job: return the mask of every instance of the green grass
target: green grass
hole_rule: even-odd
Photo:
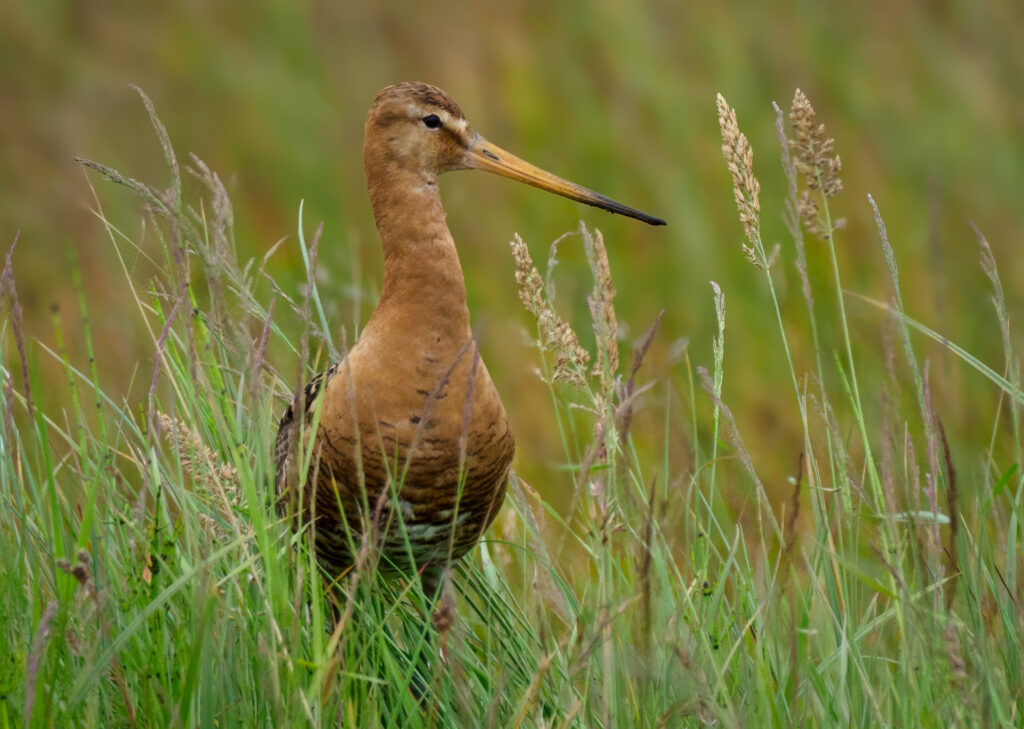
[[[1021,397],[1008,315],[992,252],[980,239],[998,317],[992,331],[1007,351],[1002,373],[950,344],[965,366],[990,379],[997,417],[987,425],[987,449],[970,439],[949,446],[944,403],[935,401],[930,362],[916,360],[912,330],[943,340],[904,313],[896,262],[880,215],[877,245],[891,265],[892,296],[877,339],[887,343],[883,381],[858,378],[874,347],[847,326],[846,312],[862,301],[843,290],[838,249],[851,243],[833,223],[843,197],[817,198],[832,285],[803,276],[805,312],[817,343],[809,358],[791,352],[783,310],[801,304],[776,288],[785,267],[763,245],[756,219],[744,218],[748,257],[764,277],[763,305],[777,316],[763,356],[785,361],[789,375],[756,387],[789,391],[802,430],[781,507],[775,506],[744,443],[760,436],[729,408],[726,323],[730,291],[716,286],[711,371],[693,364],[684,349],[678,373],[648,382],[642,357],[656,328],[635,343],[636,355],[619,354],[614,294],[601,235],[582,227],[559,250],[581,244],[595,282],[588,298],[592,332],[575,345],[551,333],[559,330],[551,271],[533,276],[526,246],[516,246],[521,295],[538,318],[536,367],[549,387],[551,408],[531,416],[551,420],[572,494],[558,508],[524,482],[512,479],[509,500],[487,540],[451,574],[452,625],[434,630],[416,586],[378,581],[371,572],[326,589],[303,535],[294,536],[273,511],[271,449],[277,417],[298,383],[311,375],[339,350],[314,273],[320,236],[298,235],[307,284],[297,293],[274,284],[266,260],[238,262],[230,200],[219,178],[194,158],[188,165],[202,185],[192,197],[165,131],[148,107],[172,171],[172,185],[165,193],[96,166],[145,202],[142,224],[130,235],[104,215],[100,199],[125,193],[108,187],[97,196],[97,225],[104,226],[120,262],[146,260],[145,272],[123,263],[135,309],[122,315],[141,323],[151,342],[152,359],[138,364],[146,398],[120,402],[100,385],[108,356],[89,336],[89,302],[80,294],[75,327],[83,326],[87,363],[64,350],[67,316],[54,316],[55,350],[32,338],[22,322],[9,266],[2,276],[4,315],[0,322],[3,423],[0,431],[0,726],[1015,726],[1022,722],[1024,481],[1020,472]],[[808,178],[822,188],[826,153],[798,169],[787,164],[789,217],[799,262],[813,242],[796,212]],[[66,383],[59,406],[41,391],[42,373],[57,367]],[[640,417],[663,422],[659,437],[630,427]],[[749,206],[758,194],[743,176],[738,198]],[[408,690],[411,680],[427,684],[422,707]],[[76,261],[69,261],[70,284],[83,291]],[[819,332],[837,332],[834,349],[819,343]],[[784,210],[788,200],[759,201],[765,210]]]

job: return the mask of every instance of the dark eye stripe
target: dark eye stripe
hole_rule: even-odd
[[[438,115],[434,114],[430,114],[422,119],[423,124],[430,129],[435,129],[439,128],[442,124],[441,120]]]

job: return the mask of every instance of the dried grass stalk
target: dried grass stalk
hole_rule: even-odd
[[[238,488],[238,473],[234,467],[221,461],[217,453],[208,447],[203,441],[200,435],[181,419],[159,412],[157,418],[160,430],[166,435],[176,450],[183,469],[195,482],[203,485],[215,493],[223,492],[231,504],[236,505],[240,503],[240,494]]]
[[[619,358],[617,339],[618,323],[613,301],[616,294],[606,250],[601,233],[596,230],[592,233],[581,223],[580,228],[594,280],[594,289],[588,297],[588,304],[592,319],[598,350],[599,361],[594,363],[592,374],[601,380],[603,390],[607,389],[606,372],[612,379],[618,370]]]
[[[718,93],[717,100],[718,117],[722,138],[722,153],[732,177],[734,195],[740,218],[748,243],[743,245],[744,252],[750,262],[765,270],[769,264],[765,258],[760,240],[759,217],[760,210],[759,199],[760,185],[753,172],[753,151],[745,135],[739,131],[735,112],[722,95]]]
[[[543,279],[534,265],[527,246],[517,234],[510,244],[515,262],[515,276],[521,300],[526,309],[537,318],[543,348],[554,353],[553,381],[584,387],[586,383],[584,377],[591,355],[580,345],[578,337],[569,324],[556,313],[544,293]]]
[[[817,192],[824,198],[834,198],[844,188],[839,174],[842,167],[839,155],[835,153],[834,140],[826,135],[825,124],[817,122],[815,110],[804,93],[797,88],[790,113],[790,119],[795,137],[789,140],[795,169],[805,177],[807,188],[801,192],[797,205],[797,211],[809,232],[822,238],[828,238],[832,231],[822,218],[817,197],[811,192]],[[839,227],[842,221],[838,221],[834,227]]]

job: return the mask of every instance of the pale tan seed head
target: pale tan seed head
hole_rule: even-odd
[[[223,462],[217,453],[207,446],[199,433],[194,430],[184,421],[161,412],[156,415],[161,431],[175,449],[183,469],[195,482],[208,488],[210,492],[225,495],[229,502],[238,505],[241,501],[237,470],[229,464]]]
[[[510,244],[515,262],[515,275],[520,298],[524,305],[537,319],[543,349],[554,354],[553,380],[583,388],[586,383],[583,375],[590,360],[590,354],[580,345],[578,337],[570,325],[556,313],[544,293],[543,281],[533,262],[526,245],[517,234]]]
[[[826,237],[831,234],[822,220],[818,204],[812,191],[819,192],[823,198],[834,198],[844,187],[839,175],[842,166],[839,155],[835,153],[834,140],[826,136],[825,125],[817,122],[815,110],[804,93],[797,88],[790,113],[794,136],[790,142],[795,167],[805,178],[807,188],[802,191],[798,205],[798,212],[808,231],[821,237]]]
[[[804,93],[797,88],[790,116],[796,138],[790,141],[795,154],[797,170],[806,175],[809,189],[820,190],[825,197],[833,198],[844,188],[839,173],[841,169],[841,161],[839,155],[835,154],[834,139],[827,137],[824,123],[817,123],[815,110]]]
[[[722,136],[722,153],[732,177],[734,195],[741,220],[749,245],[744,245],[743,249],[748,259],[756,265],[763,268],[764,264],[757,252],[760,246],[759,214],[760,210],[759,201],[760,184],[753,172],[753,151],[745,135],[739,129],[735,112],[722,95],[718,93],[717,102],[718,118]]]
[[[592,233],[581,224],[580,229],[594,281],[593,292],[587,297],[593,323],[598,350],[598,361],[594,363],[592,374],[601,380],[603,391],[607,385],[606,374],[613,379],[618,369],[619,357],[617,338],[618,322],[613,302],[616,292],[611,275],[609,262],[601,233],[596,230]]]

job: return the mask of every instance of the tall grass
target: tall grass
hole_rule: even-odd
[[[778,314],[776,355],[788,363],[790,382],[759,385],[791,388],[803,430],[786,503],[772,504],[743,442],[760,434],[742,431],[728,404],[727,291],[713,287],[718,323],[710,370],[683,361],[679,379],[646,383],[643,359],[659,327],[654,321],[626,357],[620,351],[612,275],[601,234],[584,228],[551,247],[582,244],[594,281],[587,305],[595,347],[555,309],[553,277],[538,271],[522,239],[512,244],[521,299],[536,321],[537,369],[551,390],[549,417],[556,422],[573,490],[568,509],[556,510],[525,482],[512,478],[509,502],[483,545],[457,567],[438,607],[425,606],[415,584],[352,576],[325,584],[303,534],[295,535],[273,510],[271,447],[277,415],[299,385],[336,353],[315,273],[319,234],[307,242],[301,219],[297,238],[309,276],[298,294],[276,286],[263,261],[236,260],[231,203],[217,175],[196,158],[182,168],[151,104],[146,102],[173,176],[165,193],[95,163],[87,164],[143,199],[143,234],[126,234],[95,207],[134,294],[135,311],[152,339],[153,360],[135,371],[149,389],[144,402],[117,402],[99,386],[105,352],[92,350],[85,297],[76,315],[54,315],[58,343],[83,327],[88,361],[34,342],[21,322],[10,250],[3,267],[0,354],[4,413],[0,442],[0,729],[12,726],[881,726],[1018,725],[1022,707],[1022,498],[1018,370],[994,256],[978,235],[1007,357],[1001,374],[950,344],[966,365],[989,377],[1006,413],[993,423],[989,452],[952,455],[940,404],[930,395],[928,363],[916,361],[913,331],[931,332],[905,312],[892,245],[876,208],[881,251],[891,265],[892,297],[878,326],[894,342],[885,383],[859,381],[856,366],[866,344],[854,340],[844,311],[861,303],[842,289],[836,247],[848,244],[836,223],[840,166],[809,102],[798,94],[788,132],[780,113],[783,167],[791,183],[786,208],[816,347],[809,372],[788,346],[782,310],[794,304],[775,286],[788,253],[767,251],[760,237],[761,204],[751,149],[725,99],[718,99],[724,146],[744,227],[746,256],[764,275],[765,304]],[[814,292],[806,272],[806,233],[823,238],[833,273],[833,289]],[[62,407],[39,408],[39,371],[56,363],[67,380]],[[634,415],[664,407],[663,443],[638,442],[631,433]],[[681,468],[668,453],[680,441],[688,443],[690,468]],[[826,321],[815,301],[833,296],[839,318]],[[156,275],[140,279],[126,261],[148,259]],[[839,330],[839,351],[829,351],[817,332]],[[749,495],[739,504],[725,501],[725,486]],[[199,183],[191,198],[183,173]]]

